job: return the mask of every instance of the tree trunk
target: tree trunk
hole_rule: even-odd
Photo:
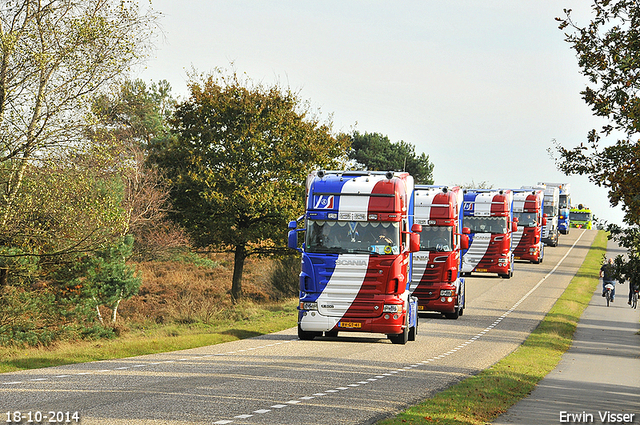
[[[111,322],[113,326],[115,326],[117,317],[117,311],[120,303],[122,299],[120,297],[115,304],[112,311],[112,320]]]
[[[242,296],[242,290],[241,283],[243,271],[244,263],[246,256],[246,248],[244,244],[242,245],[237,245],[235,250],[234,267],[233,278],[232,283],[231,294],[233,303],[236,303]]]
[[[8,268],[0,268],[0,287],[6,286],[8,282]]]

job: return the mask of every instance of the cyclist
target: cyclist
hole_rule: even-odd
[[[602,296],[605,297],[605,291],[606,293],[605,286],[610,283],[613,287],[611,295],[611,302],[613,302],[615,295],[615,289],[614,266],[614,262],[613,258],[609,258],[602,266],[600,270],[600,276],[603,280],[603,289]]]

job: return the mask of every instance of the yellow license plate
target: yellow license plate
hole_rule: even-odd
[[[361,323],[359,322],[339,322],[338,326],[341,328],[361,328]]]
[[[479,268],[475,270],[478,272],[486,272],[489,270],[487,269],[481,268],[483,269],[481,269]]]
[[[514,259],[519,260],[522,258],[518,256],[517,256],[515,257],[514,258]]]
[[[418,310],[424,310],[424,306],[420,305],[418,306]]]

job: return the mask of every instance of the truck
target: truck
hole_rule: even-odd
[[[513,245],[514,259],[529,261],[535,264],[542,263],[544,256],[544,243],[542,240],[542,231],[546,223],[547,219],[543,212],[544,198],[544,191],[540,189],[513,189],[513,217],[518,219],[517,231],[513,232]]]
[[[522,186],[521,189],[540,189],[544,190],[544,204],[543,211],[547,218],[547,223],[543,228],[542,240],[545,245],[554,247],[558,245],[558,241],[559,231],[558,227],[559,215],[559,189],[557,186],[549,185],[543,183],[532,186]]]
[[[289,223],[288,246],[302,253],[301,270],[299,282],[298,337],[302,340],[311,340],[318,336],[337,337],[339,332],[364,332],[383,333],[395,344],[403,344],[416,338],[418,326],[418,300],[410,294],[412,254],[419,251],[421,225],[414,224],[411,216],[414,186],[413,176],[406,172],[336,171],[319,170],[311,173],[306,181],[306,203],[305,214],[297,220]],[[304,243],[298,248],[298,233],[304,233]]]
[[[585,229],[591,229],[592,227],[593,216],[591,210],[580,203],[577,208],[571,208],[569,212],[570,216],[571,223],[571,227]]]
[[[558,225],[558,229],[559,233],[564,234],[568,234],[570,227],[570,214],[571,204],[570,183],[555,183],[543,182],[538,185],[553,186],[558,187],[559,191],[559,204]]]
[[[456,319],[462,315],[466,304],[465,291],[465,279],[461,277],[462,249],[468,248],[469,240],[462,226],[462,217],[463,193],[459,186],[450,187],[435,185],[417,185],[414,192],[414,223],[422,225],[420,237],[420,251],[413,254],[412,293],[418,300],[418,312],[438,312],[450,319]]]
[[[501,277],[507,279],[513,277],[514,263],[514,257],[512,249],[512,232],[517,231],[516,219],[514,222],[512,210],[513,193],[510,189],[465,189],[463,203],[463,227],[469,229],[469,248],[463,251],[462,271],[465,277],[473,272],[496,273]]]

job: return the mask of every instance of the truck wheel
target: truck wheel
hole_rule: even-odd
[[[400,344],[404,345],[406,344],[408,340],[409,334],[408,326],[405,326],[403,332],[400,334],[392,334],[388,335],[388,337],[394,345],[395,344]]]
[[[451,319],[456,320],[460,315],[460,309],[458,308],[457,307],[453,313],[446,313],[444,314],[447,319]]]
[[[301,340],[313,340],[318,334],[317,332],[307,331],[303,331],[300,326],[300,324],[298,324],[298,338]],[[320,331],[320,335],[322,334]]]
[[[332,331],[328,331],[324,332],[325,337],[329,337],[334,338],[338,336],[338,330],[330,330]]]

